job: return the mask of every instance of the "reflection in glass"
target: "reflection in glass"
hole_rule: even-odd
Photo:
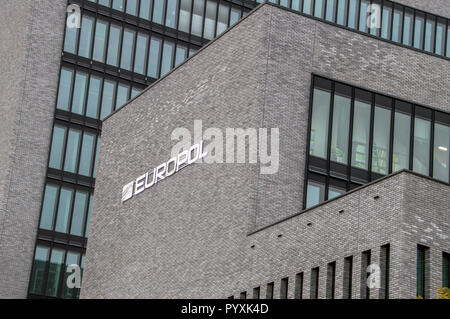
[[[151,38],[148,66],[147,75],[154,78],[158,78],[159,76],[159,63],[160,57],[161,43],[161,39],[154,37]]]
[[[130,87],[124,84],[120,83],[118,86],[117,92],[116,105],[116,110],[121,108],[128,100],[128,98]]]
[[[97,20],[94,40],[93,59],[97,61],[104,62],[105,57],[106,39],[108,28],[108,23],[100,20]]]
[[[401,38],[402,30],[402,25],[403,11],[400,7],[396,6],[395,5],[393,17],[392,36],[392,40],[396,42],[400,42]]]
[[[168,73],[171,70],[172,66],[172,60],[174,52],[174,45],[173,43],[168,41],[164,41],[163,49],[163,53],[161,65],[161,77]]]
[[[153,15],[152,21],[159,24],[163,24],[164,6],[164,0],[154,0]]]
[[[381,37],[385,39],[389,39],[390,37],[391,31],[392,11],[392,7],[389,5],[388,7],[385,3],[385,6],[383,6],[382,16],[382,20]]]
[[[44,198],[42,208],[40,227],[42,229],[53,230],[53,221],[55,213],[57,196],[58,190],[58,186],[50,184],[47,184],[45,188]]]
[[[66,128],[63,126],[59,125],[55,125],[54,128],[53,132],[52,143],[49,162],[49,167],[56,169],[61,169],[62,165],[62,159],[64,150],[66,134]]]
[[[56,223],[55,227],[55,231],[59,232],[66,233],[68,229],[68,224],[69,220],[73,194],[73,190],[65,187],[62,187],[60,191],[60,195]]]
[[[350,114],[351,100],[350,98],[338,95],[335,95],[334,98],[333,119],[332,130],[331,153],[331,160],[338,163],[347,164],[348,152],[349,131],[350,121]]]
[[[335,9],[336,2],[339,0],[327,0],[326,9],[325,19],[328,21],[333,22],[335,22],[335,13],[336,7]]]
[[[79,257],[80,257],[79,253],[71,251],[68,251],[65,266],[67,270],[68,265],[74,264],[79,265]],[[67,285],[65,283],[62,288],[61,297],[64,298],[73,298],[76,296],[77,292],[78,289],[74,288],[69,289]],[[67,279],[70,274],[69,272],[64,272],[63,282],[66,283]]]
[[[80,164],[78,173],[81,175],[88,176],[92,175],[91,174],[91,170],[93,159],[93,154],[95,142],[95,135],[90,133],[85,132],[83,136],[82,149],[81,147]]]
[[[118,66],[119,51],[120,47],[121,39],[121,27],[113,24],[111,24],[110,29],[108,48],[107,57],[107,64],[113,65],[114,66]]]
[[[409,169],[410,140],[411,115],[398,112],[395,112],[394,127],[393,155],[392,163],[393,171],[394,172],[404,169]]]
[[[358,4],[358,0],[349,0],[349,4],[348,23],[348,27],[355,29],[356,29],[357,21]]]
[[[131,70],[132,65],[133,61],[132,60],[134,47],[135,33],[134,31],[129,29],[125,29],[124,31],[123,40],[122,50],[121,61],[121,68],[132,71]]]
[[[345,193],[345,190],[340,189],[332,186],[329,186],[328,195],[328,200],[335,198]]]
[[[414,47],[420,49],[422,49],[423,45],[424,25],[424,16],[422,15],[417,14],[415,19],[414,34]],[[405,14],[405,28],[407,24],[406,20],[409,19],[412,21],[412,14],[408,15],[409,14]],[[410,43],[409,41],[408,44],[405,40],[405,34],[403,43],[409,45]],[[412,26],[410,32],[412,33]]]
[[[189,33],[189,29],[190,21],[191,13],[190,15],[191,10],[192,0],[180,0],[180,4],[179,23],[178,28],[179,30],[184,32]]]
[[[430,52],[434,52],[434,41],[435,22],[433,19],[427,18],[426,24],[425,27],[425,37],[424,50]]]
[[[100,94],[102,78],[97,76],[91,75],[90,79],[88,96],[86,110],[86,116],[89,117],[94,118],[98,118],[98,111],[100,99]]]
[[[312,14],[312,0],[303,0],[303,13],[308,14]]]
[[[78,55],[88,58],[90,57],[91,44],[92,34],[94,19],[86,15],[82,17],[81,29],[79,43],[79,48]]]
[[[77,191],[75,195],[75,199],[72,218],[70,234],[78,236],[83,236],[84,219],[87,206],[88,193],[84,191]]]
[[[337,17],[337,23],[344,26],[346,25],[347,11],[347,0],[338,0]]]
[[[66,148],[65,160],[64,165],[64,170],[75,174],[78,157],[78,152],[81,134],[81,132],[77,130],[71,128],[69,131]]]
[[[431,124],[429,120],[422,119],[416,117],[414,123],[414,149],[413,166],[413,170],[418,173],[425,175],[429,175],[430,144],[430,132]]]
[[[202,35],[203,20],[204,0],[194,0],[193,10],[192,21],[191,33],[194,35],[201,37]]]
[[[389,151],[390,137],[390,133],[391,111],[385,108],[380,107],[376,106],[374,116],[374,122],[372,158],[372,171],[384,175],[388,173],[389,165],[389,160],[390,156]]]
[[[217,27],[217,32],[216,36],[220,35],[221,34],[226,30],[228,26],[228,22],[229,10],[230,10],[229,6],[223,5],[225,4],[220,3],[219,6],[218,14]]]
[[[53,248],[51,255],[49,268],[47,281],[46,294],[48,296],[57,296],[58,289],[60,276],[62,272],[62,265],[64,260],[65,250]]]
[[[444,125],[439,123],[435,123],[434,136],[434,152],[433,173],[433,177],[440,180],[449,183],[449,162],[450,158],[449,154],[450,150],[450,126]]]
[[[186,58],[187,48],[183,46],[179,45],[177,45],[176,52],[175,67],[182,63],[185,59]]]
[[[126,5],[126,13],[136,16],[137,12],[137,0],[127,0]]]
[[[150,20],[150,13],[152,10],[151,6],[151,0],[140,0],[140,11],[139,16],[144,19],[149,20]]]
[[[366,170],[368,169],[369,144],[370,132],[370,114],[371,108],[370,104],[365,103],[360,101],[355,101],[354,118],[353,122],[352,151],[352,166],[355,167]]]
[[[147,56],[147,52],[148,36],[147,34],[139,33],[138,32],[137,40],[135,57],[134,68],[134,72],[141,74],[145,74],[145,64]]]
[[[115,82],[109,80],[105,80],[104,83],[102,100],[101,109],[101,114],[100,119],[102,120],[112,112],[113,108],[114,97],[115,91],[115,86],[116,88]]]
[[[359,26],[359,30],[363,32],[368,32],[368,29],[367,20],[369,16],[367,10],[370,4],[370,1],[368,0],[361,0],[360,7],[360,13]]]
[[[44,287],[44,277],[50,250],[48,247],[38,245],[36,248],[34,260],[33,265],[33,270],[31,276],[29,287],[30,293],[37,294],[41,294]]]
[[[63,110],[67,111],[69,110],[70,102],[71,90],[72,86],[73,70],[63,67],[61,70],[59,87],[58,91],[57,108]]]
[[[317,89],[314,89],[313,100],[312,118],[311,122],[310,143],[310,154],[318,157],[326,159],[327,157],[327,150],[328,130],[330,102],[330,94],[329,92]]]
[[[318,18],[323,18],[324,2],[324,0],[315,0],[314,11],[314,16]]]
[[[167,0],[167,8],[165,24],[169,27],[174,28],[176,27],[176,22],[177,4],[177,0]]]
[[[204,30],[204,35],[203,33],[204,38],[209,39],[213,39],[214,37],[216,20],[217,1],[207,0],[206,7],[206,12]]]
[[[325,187],[325,185],[321,183],[309,180],[308,183],[307,187],[307,191],[306,208],[309,208],[319,204],[320,203],[324,201]]]
[[[82,115],[83,113],[84,103],[86,94],[87,80],[87,75],[86,73],[77,71],[76,73],[74,89],[72,103],[72,107],[71,112]]]
[[[231,8],[230,19],[230,27],[239,21],[241,13],[241,11],[240,10],[235,8]]]

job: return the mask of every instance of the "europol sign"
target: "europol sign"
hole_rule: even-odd
[[[203,151],[203,140],[198,143],[193,145],[187,150],[181,152],[175,157],[171,158],[166,162],[156,167],[151,171],[145,173],[123,187],[122,194],[122,203],[141,193],[145,190],[155,185],[159,182],[181,170],[183,168],[205,157],[208,153]]]

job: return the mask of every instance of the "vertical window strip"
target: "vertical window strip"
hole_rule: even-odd
[[[326,294],[326,298],[329,299],[334,299],[335,297],[335,291],[336,271],[336,262],[332,262],[327,265],[327,279]]]
[[[429,288],[429,273],[428,275],[429,267],[429,248],[418,244],[417,249],[417,272],[416,277],[417,285],[416,283],[417,291],[416,296],[423,299],[429,298],[428,292]]]
[[[352,275],[353,269],[353,256],[349,256],[344,259],[344,267],[343,288],[343,298],[346,299],[352,299],[352,285],[353,273]]]
[[[295,285],[294,298],[297,299],[303,299],[303,280],[304,276],[302,271],[301,273],[296,274]]]
[[[319,272],[320,268],[318,267],[311,269],[310,288],[310,299],[318,299],[319,281]]]

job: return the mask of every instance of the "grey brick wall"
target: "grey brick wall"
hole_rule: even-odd
[[[0,298],[22,298],[26,297],[38,224],[48,156],[56,93],[65,17],[66,0],[7,0],[2,2],[0,13],[0,28],[2,43],[0,47],[0,63],[2,74],[0,81],[0,105],[2,116],[2,125],[0,132],[0,232]]]
[[[406,5],[431,13],[445,17],[450,18],[450,1],[448,0],[396,0],[395,2]]]
[[[410,205],[420,202],[429,207],[428,211],[416,211],[425,224],[433,222],[447,236],[449,203],[432,202],[436,192],[448,199],[448,186],[403,172],[249,236],[249,232],[300,212],[301,208],[311,73],[316,73],[388,94],[449,111],[449,61],[420,53],[321,23],[269,5],[264,5],[221,37],[104,122],[94,204],[81,297],[163,297],[225,297],[261,286],[261,296],[265,296],[267,283],[274,281],[274,298],[279,297],[281,278],[290,278],[288,296],[293,297],[295,274],[304,271],[303,296],[309,296],[311,269],[320,266],[319,297],[325,297],[326,264],[337,261],[336,298],[342,297],[343,258],[353,255],[355,272],[360,269],[360,253],[369,249],[373,250],[372,260],[380,260],[380,246],[391,243],[391,297],[413,297],[415,244],[427,238],[422,230],[408,236],[403,230],[416,222],[408,219]],[[191,128],[195,119],[201,119],[204,127],[280,127],[280,171],[273,175],[260,175],[258,166],[251,164],[197,164],[181,171],[134,198],[122,204],[119,199],[124,185],[169,158],[174,141],[169,140],[172,130],[177,127]],[[436,236],[430,246],[449,251],[448,241]],[[354,298],[359,294],[359,274],[354,274]],[[418,184],[423,186],[411,197],[411,188]],[[433,217],[440,209],[444,212],[439,220]],[[371,298],[377,298],[380,292],[371,292]],[[439,279],[433,279],[432,290]]]

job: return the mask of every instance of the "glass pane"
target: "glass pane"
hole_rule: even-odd
[[[140,0],[140,11],[139,16],[144,19],[149,20],[150,20],[150,14],[152,10],[152,5],[151,0]]]
[[[115,82],[109,80],[105,80],[104,83],[102,100],[101,109],[101,114],[100,119],[102,120],[112,112],[113,108],[113,104],[115,92],[115,86],[116,88]]]
[[[191,33],[194,35],[201,37],[202,35],[203,20],[204,0],[194,0],[193,11],[192,22],[192,26]]]
[[[147,55],[148,35],[140,33],[138,33],[137,40],[135,57],[134,68],[134,72],[141,74],[145,74],[145,66]]]
[[[94,118],[98,118],[98,111],[100,99],[100,93],[102,77],[99,77],[91,75],[90,80],[88,97],[86,111],[86,116],[89,117]]]
[[[449,158],[450,142],[450,127],[439,123],[435,123],[434,138],[434,156],[433,173],[433,177],[437,179],[449,183],[449,164],[450,156]]]
[[[55,124],[53,132],[52,143],[49,162],[49,167],[57,169],[61,169],[62,167],[62,159],[64,150],[66,134],[66,129],[64,126],[56,125]]]
[[[383,7],[382,18],[382,22],[381,37],[385,39],[390,39],[391,28],[392,14],[392,9],[391,4],[387,4],[386,1]]]
[[[309,208],[318,204],[324,201],[325,187],[322,183],[320,183],[312,181],[308,181],[307,189],[307,193],[306,208]]]
[[[133,98],[137,96],[141,91],[142,93],[142,90],[138,88],[133,87],[131,93],[131,98]]]
[[[165,24],[169,27],[174,28],[176,27],[176,22],[177,4],[177,0],[167,0],[167,5],[166,20]]]
[[[347,0],[338,0],[338,4],[337,19],[337,23],[341,25],[346,25],[347,11]]]
[[[75,173],[78,157],[78,152],[81,134],[80,131],[73,129],[69,129],[68,139],[67,141],[65,159],[64,170],[70,172]]]
[[[414,34],[414,47],[420,49],[424,48],[423,47],[424,25],[424,17],[425,16],[417,14],[415,19]],[[411,44],[411,41],[409,40],[410,36],[409,36],[412,31],[412,25],[410,25],[409,21],[412,21],[412,13],[408,14],[409,13],[405,13],[405,31],[404,36],[403,43],[409,45]],[[408,32],[407,34],[407,30],[408,28]]]
[[[390,138],[390,131],[391,111],[385,108],[379,107],[375,107],[374,119],[374,123],[372,159],[372,171],[381,174],[387,174],[389,167],[389,160],[390,156],[389,152]]]
[[[172,66],[172,60],[174,52],[174,44],[170,42],[166,41],[164,41],[163,49],[163,53],[161,65],[161,76],[163,76],[166,74],[171,70]]]
[[[161,24],[163,23],[164,7],[164,0],[154,0],[153,14],[152,21],[156,23]]]
[[[326,0],[315,0],[314,12],[314,16],[318,18],[322,18],[323,20],[324,5],[324,1]]]
[[[432,52],[434,52],[434,45],[435,39],[434,41],[435,31],[435,23],[434,19],[427,18],[426,24],[425,27],[425,40],[424,47],[425,51]]]
[[[75,27],[71,28],[70,28],[66,25],[65,35],[64,46],[64,51],[74,54],[76,54],[77,50],[76,51],[77,46],[78,36],[78,31],[79,29]]]
[[[303,13],[308,14],[312,14],[312,0],[303,0]]]
[[[80,159],[79,169],[79,173],[80,175],[89,176],[91,175],[91,170],[93,159],[93,155],[95,143],[95,137],[97,137],[93,134],[87,133],[85,132],[83,136],[83,140]]]
[[[370,104],[365,103],[360,101],[355,101],[354,114],[353,129],[352,156],[352,166],[366,170],[368,169],[369,144],[370,132],[370,116],[371,108]]]
[[[79,46],[79,50],[78,54],[83,57],[90,58],[91,43],[93,27],[94,19],[88,16],[83,16],[82,19],[81,30],[80,35]]]
[[[151,38],[148,66],[147,75],[154,78],[158,78],[159,76],[159,66],[161,46],[161,39],[154,37]]]
[[[137,14],[137,0],[127,0],[126,7],[126,13],[136,16]]]
[[[87,239],[89,231],[90,227],[90,218],[92,213],[93,203],[93,196],[91,193],[89,201],[89,205],[87,217],[86,226],[85,236]]]
[[[312,155],[323,158],[327,158],[328,125],[329,121],[330,96],[329,92],[317,89],[314,89],[313,100],[313,105],[310,138],[310,155]]]
[[[213,39],[214,37],[215,31],[216,17],[217,3],[214,1],[208,0],[206,6],[206,14],[204,30],[204,38],[209,39]]]
[[[329,200],[337,197],[345,193],[345,190],[340,189],[335,187],[330,186],[329,189],[328,194],[328,198]]]
[[[291,8],[296,11],[300,11],[300,0],[291,0]],[[258,3],[258,0],[257,1]]]
[[[68,231],[68,224],[69,220],[72,201],[73,190],[62,186],[60,193],[59,203],[55,231],[65,233]]]
[[[116,102],[116,110],[121,108],[128,100],[128,98],[130,87],[126,85],[122,84],[119,84],[118,87]]]
[[[348,152],[349,129],[350,123],[350,116],[351,100],[350,98],[338,95],[335,95],[334,99],[333,118],[332,129],[331,160],[340,163],[347,164]]]
[[[361,0],[360,7],[359,29],[359,30],[363,32],[368,32],[367,18],[369,17],[367,10],[370,4],[370,1],[366,0]]]
[[[98,2],[101,6],[102,5],[109,7],[111,6],[110,0],[98,0]]]
[[[223,4],[219,4],[218,18],[217,25],[217,32],[216,36],[220,35],[221,34],[227,29],[228,25],[229,10],[230,10],[229,6],[227,6]]]
[[[359,0],[349,0],[349,4],[348,23],[348,27],[355,29],[356,29],[357,21],[358,21],[357,16],[359,5]]]
[[[67,285],[67,279],[70,274],[69,272],[65,271],[64,274],[62,290],[61,297],[64,298],[73,298],[76,296],[78,288],[71,288],[69,289]],[[79,262],[80,254],[75,252],[69,251],[68,250],[65,266],[66,270],[69,265],[74,264],[79,265]]]
[[[29,285],[30,293],[38,294],[42,294],[42,291],[44,287],[44,281],[43,283],[47,263],[49,256],[49,248],[42,246],[36,246],[35,257],[34,256],[33,269]]]
[[[377,36],[380,36],[381,20],[382,16],[381,7],[381,0],[372,0],[371,9],[372,10],[369,10],[370,17],[368,23],[372,25],[368,25],[369,28],[370,26],[370,34]]]
[[[189,56],[190,57],[196,53],[198,51],[196,49],[190,48],[189,49],[189,54],[188,52]]]
[[[395,172],[404,169],[409,169],[410,140],[410,135],[411,119],[410,115],[398,112],[395,113],[394,130],[393,157],[393,172]]]
[[[401,7],[395,6],[393,17],[392,36],[392,40],[396,42],[400,42],[402,31],[402,25],[403,11]]]
[[[93,56],[93,60],[104,62],[105,56],[106,40],[108,28],[108,23],[97,19],[96,28],[94,42]]]
[[[118,61],[120,44],[121,40],[121,27],[116,25],[111,24],[110,29],[107,58],[107,64],[109,64],[114,66],[118,66]]]
[[[125,29],[124,32],[122,50],[121,62],[121,66],[120,67],[127,70],[131,70],[132,65],[133,61],[132,61],[134,46],[135,37],[135,33],[134,31],[129,29]]]
[[[74,113],[82,115],[84,110],[84,105],[86,93],[87,81],[87,75],[86,73],[77,71],[76,73],[74,89],[72,103],[72,107],[71,111]]]
[[[187,48],[182,46],[178,45],[176,49],[176,54],[175,67],[182,63],[185,59],[186,58]]]
[[[284,7],[288,7],[288,0],[280,0],[280,5]]]
[[[58,186],[50,184],[46,184],[44,197],[41,217],[40,228],[42,229],[53,230],[53,221],[55,212],[57,195],[58,191]]]
[[[230,19],[230,26],[231,26],[238,22],[241,16],[241,12],[240,10],[235,8],[231,8]]]
[[[51,255],[48,275],[46,293],[47,296],[57,296],[59,284],[60,276],[62,272],[62,267],[64,259],[65,251],[60,249],[53,248]]]
[[[122,11],[124,10],[124,0],[113,0],[113,4],[112,8],[117,10]]]
[[[414,146],[413,169],[414,171],[424,175],[429,175],[430,144],[430,132],[431,124],[429,120],[419,118],[415,118],[414,125]]]
[[[87,207],[88,193],[84,191],[77,191],[75,197],[74,207],[70,233],[77,236],[82,236],[83,232],[85,212]]]
[[[191,10],[192,0],[180,0],[180,4],[179,23],[178,28],[179,30],[184,32],[189,33],[190,19],[191,13],[190,15]]]
[[[73,74],[73,70],[66,68],[63,67],[61,70],[59,87],[58,91],[57,108],[62,110],[69,111],[71,91],[72,85]]]
[[[100,143],[100,136],[98,136],[97,139],[96,153],[95,156],[94,165],[93,176],[95,179],[96,175],[97,168],[99,157]]]
[[[436,40],[435,53],[441,55],[445,54],[444,53],[445,33],[445,25],[442,20],[442,22],[438,22],[436,32]]]
[[[327,0],[326,8],[326,12],[325,19],[328,21],[335,22],[335,13],[336,7],[335,7],[337,0]]]
[[[447,28],[447,39],[446,44],[447,42],[446,47],[446,57],[449,57],[450,59],[450,23]]]

